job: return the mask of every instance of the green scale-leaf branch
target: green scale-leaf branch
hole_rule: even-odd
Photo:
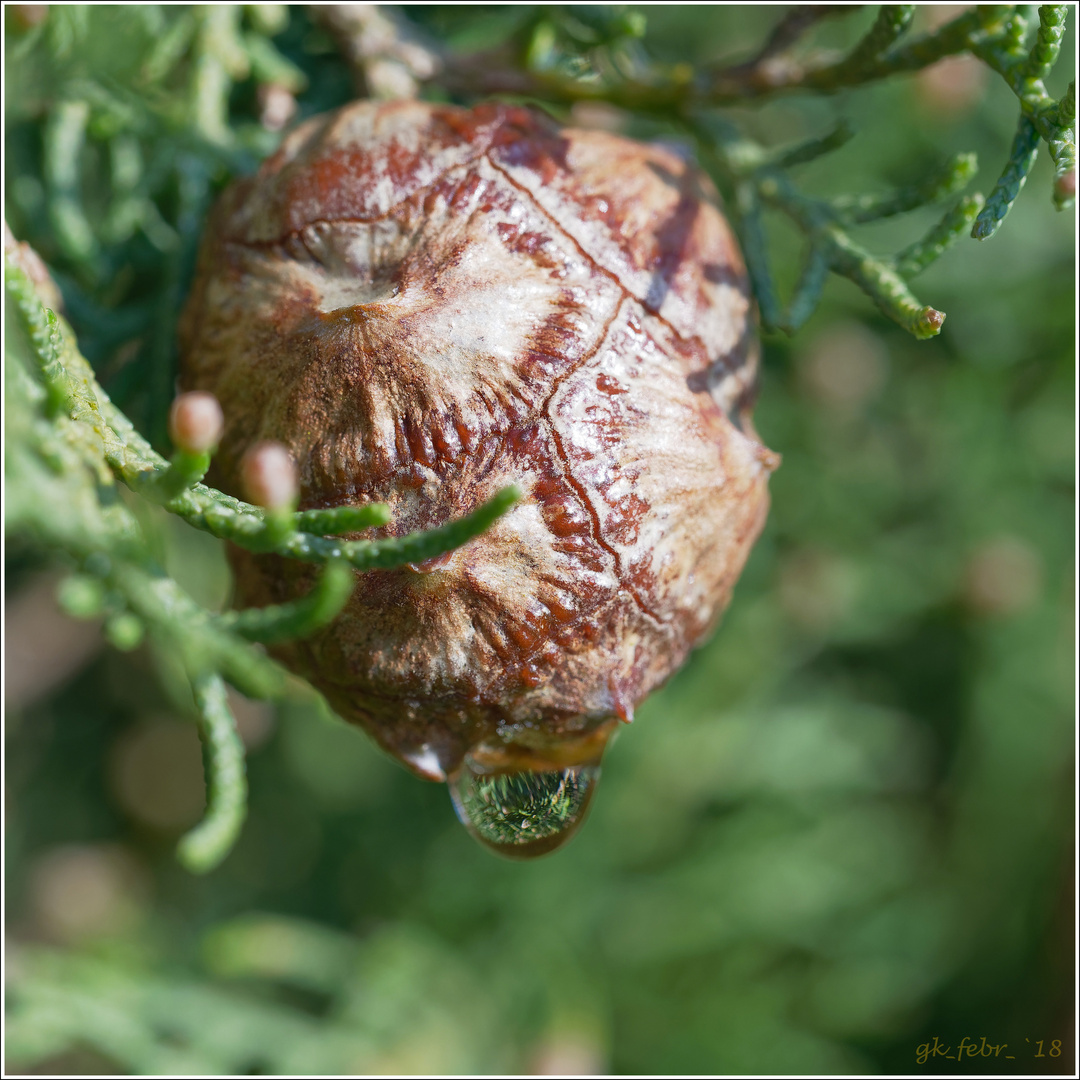
[[[247,812],[243,749],[225,695],[225,681],[254,699],[279,697],[286,685],[285,671],[250,643],[278,643],[310,635],[331,622],[350,599],[358,569],[398,567],[443,555],[485,531],[521,497],[517,487],[504,488],[470,514],[435,529],[377,540],[338,540],[334,536],[393,524],[383,503],[271,514],[201,483],[209,456],[177,451],[170,462],[155,452],[102,390],[64,322],[43,306],[26,270],[6,256],[5,281],[11,316],[25,340],[25,349],[8,356],[5,389],[9,424],[6,469],[8,528],[32,536],[44,549],[78,569],[60,589],[64,607],[81,618],[107,610],[106,635],[119,648],[133,648],[147,631],[155,644],[178,658],[190,681],[207,776],[207,812],[202,822],[180,842],[179,857],[193,872],[207,872],[228,855]],[[199,606],[152,558],[146,536],[135,515],[116,495],[116,480],[192,524],[253,550],[324,564],[308,594],[288,604],[217,615]]]
[[[938,333],[945,315],[914,297],[906,283],[966,233],[983,240],[995,234],[1022,188],[1042,140],[1047,143],[1056,169],[1052,198],[1058,210],[1071,205],[1075,194],[1074,86],[1057,102],[1044,86],[1059,56],[1070,5],[985,5],[969,8],[936,29],[911,35],[918,5],[883,5],[863,37],[845,54],[805,48],[807,36],[825,21],[844,17],[860,8],[804,5],[785,13],[764,45],[751,60],[733,64],[666,65],[653,61],[640,45],[597,44],[587,49],[556,33],[562,9],[547,9],[534,28],[544,38],[543,63],[530,63],[535,41],[516,67],[492,63],[493,58],[445,55],[440,80],[462,94],[509,93],[565,106],[580,101],[601,101],[676,124],[694,136],[700,160],[717,183],[740,234],[752,286],[765,327],[794,332],[814,311],[830,273],[845,277],[865,292],[888,316],[919,338]],[[975,57],[1004,79],[1016,97],[1021,115],[1008,159],[988,197],[972,192],[949,209],[927,236],[892,255],[872,255],[852,232],[854,227],[958,195],[975,173],[975,155],[960,153],[923,181],[888,195],[861,194],[817,201],[801,195],[791,173],[801,164],[842,147],[853,135],[847,125],[791,148],[762,147],[730,127],[722,112],[729,106],[763,102],[798,93],[828,95],[926,69],[941,60],[965,54]],[[781,212],[807,237],[803,271],[786,305],[780,300],[767,249],[766,212]]]

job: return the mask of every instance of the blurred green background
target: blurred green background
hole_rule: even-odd
[[[949,314],[941,337],[919,344],[879,314],[849,283],[832,279],[820,310],[794,339],[767,340],[757,426],[784,461],[772,482],[773,512],[720,629],[612,745],[590,819],[568,848],[533,863],[505,863],[476,845],[456,822],[445,788],[417,781],[339,721],[300,683],[278,708],[236,700],[249,756],[252,811],[236,852],[204,879],[183,872],[171,849],[203,809],[198,741],[168,655],[108,650],[96,625],[66,622],[53,601],[57,576],[42,552],[8,542],[6,605],[8,1070],[13,1072],[278,1073],[630,1073],[1061,1072],[1073,1071],[1074,215],[1052,210],[1046,150],[1001,232],[986,245],[965,239],[915,284],[918,296]],[[216,190],[274,146],[264,86],[292,81],[302,117],[349,99],[350,73],[303,9],[205,9],[167,67],[162,43],[189,12],[145,6],[54,9],[46,21],[7,6],[6,212],[15,235],[36,245],[62,284],[69,317],[105,385],[144,430],[158,436],[174,381],[174,329],[203,215]],[[775,144],[852,119],[857,139],[799,174],[812,192],[877,191],[913,180],[958,149],[979,152],[984,192],[1004,162],[1016,120],[1015,98],[973,60],[862,90],[731,113],[750,133]],[[777,19],[777,8],[648,7],[647,47],[671,61],[746,57]],[[218,542],[160,514],[148,518],[169,571],[204,604],[227,602],[229,575]],[[482,44],[512,30],[524,9],[410,8],[408,16],[444,40]],[[245,50],[209,99],[200,63],[229,43],[218,16]],[[930,210],[867,231],[881,251],[895,250],[934,220]],[[652,137],[658,123],[581,107],[569,119]],[[873,16],[869,11],[825,26],[821,41],[852,42]],[[984,1056],[916,1059],[928,1045],[955,1048],[965,1036]],[[796,241],[780,231],[774,238],[786,278],[798,272]],[[1060,94],[1074,65],[1071,32],[1050,93]]]

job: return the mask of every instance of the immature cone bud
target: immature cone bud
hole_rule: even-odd
[[[224,430],[224,417],[220,404],[215,396],[207,392],[195,391],[182,394],[174,399],[169,416],[169,434],[174,446],[183,451],[194,454],[211,452],[220,441]]]
[[[584,814],[606,738],[706,635],[723,609],[766,514],[766,479],[779,460],[761,444],[750,422],[758,358],[747,272],[708,181],[679,154],[603,132],[566,129],[525,108],[488,104],[472,110],[413,102],[355,104],[299,126],[253,179],[239,181],[224,195],[206,235],[181,339],[185,385],[213,390],[227,406],[228,422],[217,461],[226,484],[251,483],[245,450],[260,439],[280,440],[300,467],[300,506],[306,509],[373,501],[390,504],[389,537],[441,526],[472,511],[509,483],[521,487],[523,499],[487,532],[442,560],[362,574],[348,605],[334,624],[275,653],[313,681],[343,716],[361,724],[419,776],[451,780],[457,810],[479,837],[502,850],[534,855],[555,846]],[[317,570],[276,556],[235,552],[239,603],[278,604],[309,590]]]
[[[277,442],[265,441],[251,448],[245,455],[241,463],[241,471],[244,489],[250,502],[270,510],[285,510],[294,506],[298,495],[297,473],[292,457],[284,446]]]
[[[277,84],[264,84],[259,87],[258,98],[260,109],[260,124],[269,131],[280,131],[291,121],[297,110],[297,101],[288,88]]]

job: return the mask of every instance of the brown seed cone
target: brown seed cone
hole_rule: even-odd
[[[722,610],[766,515],[766,477],[777,461],[748,424],[757,357],[747,279],[733,238],[702,176],[672,151],[599,132],[567,130],[524,108],[487,104],[472,110],[410,102],[376,105],[365,101],[309,121],[292,133],[254,179],[239,181],[224,194],[206,234],[196,284],[182,324],[183,383],[218,395],[227,416],[218,462],[226,487],[238,492],[240,457],[259,439],[283,442],[298,464],[303,509],[378,499],[390,504],[394,520],[383,536],[432,527],[469,512],[509,482],[522,486],[526,498],[483,536],[434,565],[364,573],[345,612],[331,627],[280,652],[284,660],[323,691],[338,710],[423,776],[450,772],[471,745],[512,743],[552,761],[614,716],[629,718],[635,705],[682,663]],[[239,604],[278,603],[309,587],[314,568],[274,557],[234,552]]]

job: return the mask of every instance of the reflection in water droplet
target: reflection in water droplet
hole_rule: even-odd
[[[414,771],[426,779],[438,782],[444,782],[447,778],[446,773],[436,751],[429,744],[425,743],[418,748],[402,754],[403,759]]]
[[[531,858],[553,851],[569,839],[583,819],[600,773],[599,765],[576,765],[560,769],[487,772],[478,767],[470,754],[456,775],[450,779],[450,792],[459,818],[477,839],[500,854],[513,858]]]

